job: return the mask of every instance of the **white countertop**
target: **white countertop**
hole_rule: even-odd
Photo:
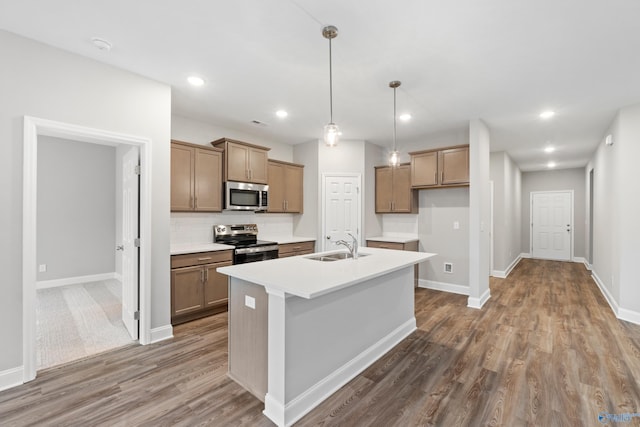
[[[397,236],[389,235],[384,236],[368,237],[364,240],[370,240],[384,242],[403,243],[407,243],[416,241],[420,241],[418,237]]]
[[[217,268],[218,272],[288,294],[308,299],[314,298],[367,280],[406,267],[422,262],[436,255],[432,253],[393,250],[363,247],[358,253],[370,255],[360,257],[356,260],[348,259],[326,262],[312,260],[307,258],[318,255],[344,251],[331,251],[308,255],[298,256]]]
[[[196,244],[178,244],[170,246],[170,254],[175,255],[205,252],[227,250],[233,250],[235,246],[213,243],[200,243]]]
[[[315,241],[315,238],[296,236],[281,236],[264,234],[259,234],[258,239],[268,241],[274,241],[280,244],[297,243],[311,241]]]

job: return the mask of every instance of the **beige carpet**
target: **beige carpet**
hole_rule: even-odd
[[[131,339],[121,319],[121,283],[115,279],[39,290],[37,290],[37,370],[69,362],[132,343]]]

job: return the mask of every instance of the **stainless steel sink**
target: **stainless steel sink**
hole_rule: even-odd
[[[312,260],[324,262],[334,261],[352,258],[351,254],[347,252],[336,252],[338,253],[333,253],[321,255],[311,256],[305,258]],[[359,259],[361,257],[367,256],[370,254],[358,254]]]

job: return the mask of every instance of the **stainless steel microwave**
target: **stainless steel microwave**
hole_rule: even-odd
[[[225,184],[225,210],[253,211],[262,211],[267,209],[268,205],[268,185],[249,183],[227,181]]]

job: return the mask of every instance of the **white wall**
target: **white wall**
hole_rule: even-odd
[[[37,264],[47,264],[47,272],[38,272],[37,281],[68,278],[115,272],[116,225],[114,208],[115,202],[115,147],[78,142],[43,136],[38,138],[37,229]]]
[[[469,287],[469,188],[465,187],[460,188],[420,190],[419,197],[418,232],[420,243],[419,251],[439,254],[427,262],[420,264],[419,271],[420,279],[425,280],[427,286],[438,288],[438,284],[432,282]],[[450,262],[453,266],[453,273],[444,273],[444,262]],[[454,229],[453,222],[459,222],[459,229]]]
[[[494,244],[494,271],[504,274],[509,267],[517,260],[521,252],[521,171],[506,152],[492,152],[490,156],[490,177],[494,184],[494,203],[493,216],[494,232],[493,236]]]
[[[585,168],[538,171],[522,173],[522,226],[520,231],[522,242],[522,253],[530,253],[530,193],[537,191],[548,191],[573,190],[574,196],[574,225],[573,229],[574,247],[573,257],[588,257],[585,249],[586,215],[585,204],[586,206]]]
[[[490,252],[489,228],[490,223],[490,132],[485,123],[480,120],[471,120],[469,130],[470,160],[470,215],[469,275],[469,306],[479,308],[490,298],[489,286]]]
[[[4,286],[0,286],[0,372],[22,366],[22,243],[23,119],[25,115],[149,138],[152,140],[152,195],[151,324],[152,328],[170,325],[169,238],[169,157],[171,93],[168,86],[110,66],[5,32],[0,30],[0,48],[3,64],[0,68],[0,91],[3,100],[0,104],[0,138],[4,152],[0,159],[0,195],[3,201],[0,207],[0,269],[3,273]]]
[[[173,115],[171,121],[171,138],[177,140],[211,147],[210,142],[224,137],[270,148],[267,156],[271,159],[293,162],[293,146],[275,141],[265,137],[245,132],[179,116]]]

